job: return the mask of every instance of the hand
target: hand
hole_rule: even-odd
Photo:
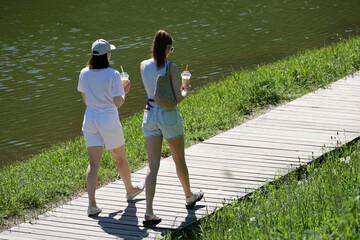
[[[124,90],[126,94],[130,91],[130,87],[131,85],[130,81],[131,80],[127,81],[123,84]]]
[[[181,86],[181,95],[184,97],[186,97],[188,92],[188,90],[190,87],[191,86],[187,86],[185,87]]]

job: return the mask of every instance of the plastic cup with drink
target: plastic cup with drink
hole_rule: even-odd
[[[131,81],[129,79],[129,74],[125,72],[124,71],[122,65],[121,68],[122,72],[120,74],[121,79],[124,86],[127,82]]]
[[[182,82],[182,86],[185,88],[189,86],[190,82],[191,75],[189,71],[188,70],[188,65],[186,65],[186,70],[181,73]]]

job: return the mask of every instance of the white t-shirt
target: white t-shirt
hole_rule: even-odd
[[[104,112],[112,112],[117,111],[117,107],[115,105],[113,101],[113,97],[118,96],[126,94],[125,93],[120,76],[120,74],[117,70],[110,68],[96,70],[86,67],[81,70],[79,77],[79,81],[78,85],[77,90],[85,93],[86,99],[87,107],[95,111]]]
[[[153,99],[155,90],[156,82],[158,75],[162,75],[165,76],[166,74],[166,68],[169,63],[168,61],[165,62],[165,66],[162,68],[158,70],[156,66],[156,64],[153,58],[150,59],[142,61],[143,65],[142,80],[144,84],[148,94],[148,99]]]

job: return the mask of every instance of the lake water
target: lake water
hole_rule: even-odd
[[[132,89],[119,113],[122,119],[136,112],[142,111],[146,100],[146,95],[140,78],[139,63],[143,60],[151,57],[151,48],[154,35],[158,29],[165,29],[173,36],[175,51],[169,58],[178,65],[180,71],[184,70],[187,63],[192,76],[192,88],[194,92],[207,83],[218,80],[236,70],[279,59],[305,49],[318,48],[359,33],[360,19],[360,7],[359,0],[297,1],[234,0],[216,1],[205,0],[181,1],[164,1],[160,0],[146,1],[135,0],[129,1],[72,1],[39,0],[35,1],[15,0],[9,1],[1,0],[2,7],[0,44],[1,48],[0,106],[1,113],[0,124],[0,166],[19,160],[25,159],[56,142],[72,139],[81,134],[81,125],[85,107],[81,99],[81,94],[76,91],[79,71],[84,67],[89,57],[92,42],[103,37],[118,48],[112,52],[111,66],[117,69],[122,65],[132,81]]]

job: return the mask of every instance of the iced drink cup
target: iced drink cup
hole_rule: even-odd
[[[121,72],[120,75],[123,85],[128,82],[130,81],[129,78],[129,74],[125,72]]]
[[[187,87],[188,86],[190,81],[191,75],[189,71],[184,71],[181,73],[182,81],[182,85],[183,87]]]

